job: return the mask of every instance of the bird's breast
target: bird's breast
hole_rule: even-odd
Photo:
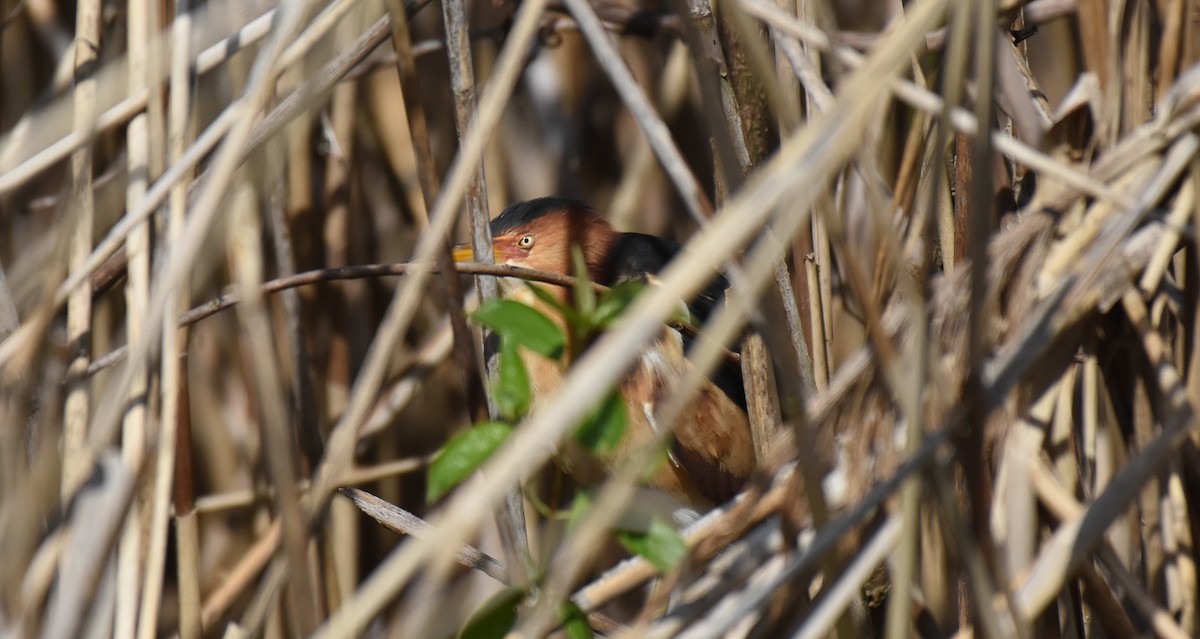
[[[706,380],[674,426],[669,463],[656,470],[649,483],[698,507],[722,502],[733,496],[757,465],[747,417],[743,409],[710,381]],[[632,450],[651,443],[664,425],[657,424],[654,418],[691,366],[686,356],[683,337],[678,331],[664,326],[659,335],[640,352],[635,362],[622,378],[619,386],[628,417],[626,434],[614,451],[599,456],[568,439],[557,451],[556,462],[562,470],[583,484],[601,482],[616,462]],[[522,350],[522,357],[531,381],[535,408],[552,396],[561,386],[565,371],[561,362]],[[536,308],[565,330],[565,324],[557,312],[522,285],[510,297]]]

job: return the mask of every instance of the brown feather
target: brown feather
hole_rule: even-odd
[[[669,462],[656,470],[647,483],[697,508],[706,508],[725,501],[735,495],[757,465],[746,414],[712,383],[706,381],[677,423]],[[615,450],[605,455],[595,455],[569,438],[557,451],[555,464],[581,484],[594,484],[603,480],[612,466],[631,451],[647,444],[657,436],[653,414],[691,365],[684,355],[682,337],[674,330],[665,326],[663,332],[640,356],[635,366],[621,381],[620,389],[625,402],[628,424],[626,436]],[[565,373],[560,363],[523,350],[523,359],[534,387],[535,406],[556,392]],[[561,325],[562,320],[552,308],[524,289],[512,292],[517,300],[535,307]]]

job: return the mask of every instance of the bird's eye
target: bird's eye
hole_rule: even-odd
[[[533,235],[524,235],[516,244],[521,248],[526,249],[530,249],[534,244],[535,239]]]

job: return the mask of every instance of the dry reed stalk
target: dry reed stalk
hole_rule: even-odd
[[[64,95],[76,56],[51,0],[22,5],[22,18],[5,21],[0,177],[0,405],[4,462],[0,466],[0,620],[18,637],[99,629],[121,635],[450,634],[489,585],[454,568],[458,549],[489,544],[491,511],[508,501],[500,529],[529,530],[539,560],[513,560],[530,541],[508,541],[504,559],[538,595],[525,599],[512,628],[533,637],[555,632],[569,600],[610,636],[943,635],[1050,636],[1187,635],[1195,631],[1195,408],[1200,399],[1196,261],[1197,33],[1184,19],[1193,0],[1109,7],[1061,0],[970,6],[927,0],[869,15],[807,2],[680,3],[653,14],[636,5],[443,3],[445,28],[413,13],[425,3],[392,3],[389,18],[354,0],[255,7],[214,27],[227,3],[191,13],[177,5],[170,35],[156,33],[158,1],[142,0],[109,26],[93,79]],[[447,432],[486,412],[469,385],[480,378],[445,247],[464,209],[479,249],[488,247],[487,214],[550,175],[633,229],[702,229],[627,318],[581,359],[560,394],[518,428],[512,441],[442,505],[424,504],[421,472]],[[720,269],[735,283],[728,302],[694,341],[693,364],[655,418],[668,425],[748,323],[760,332],[739,361],[763,376],[750,385],[764,470],[739,498],[682,534],[691,552],[683,569],[656,581],[635,612],[608,614],[658,573],[642,557],[604,572],[594,550],[608,541],[654,451],[638,450],[595,495],[593,511],[571,530],[512,499],[514,485],[543,500],[534,472],[677,304]],[[397,542],[332,493],[345,485],[412,540]],[[403,116],[385,57],[372,52],[391,32],[403,81]],[[63,341],[90,335],[96,357],[74,363]],[[13,50],[66,58],[14,70]],[[784,304],[776,323],[758,309],[769,286]],[[328,305],[328,282],[353,278],[354,293]],[[487,77],[485,96],[474,104],[472,63]],[[871,608],[881,580],[889,586],[886,616]],[[507,267],[468,266],[457,271],[512,277]],[[403,275],[383,314],[385,277]],[[169,70],[154,55],[173,39]],[[504,45],[495,69],[487,60],[495,41]],[[546,125],[523,128],[523,109]],[[567,50],[545,65],[557,37]],[[453,63],[419,52],[446,49]],[[967,477],[969,501],[954,490]],[[744,90],[763,83],[762,101]]]
[[[156,580],[144,585],[143,574],[154,575],[158,570],[144,563],[143,545],[148,537],[151,511],[145,493],[141,492],[132,502],[125,523],[117,555],[117,600],[114,633],[118,636],[135,636],[138,620],[146,613],[143,609],[143,586],[152,588],[144,594],[151,611],[157,607]],[[126,245],[126,333],[130,341],[141,340],[150,287],[151,229],[149,223],[142,223],[132,231]],[[123,459],[131,467],[139,466],[152,438],[148,426],[150,367],[144,363],[134,374],[128,392],[128,406],[123,417],[121,442]],[[138,0],[130,3],[127,29],[130,37],[128,78],[130,94],[135,94],[147,88],[152,78],[150,59],[153,54],[147,50],[151,28],[150,0]],[[129,179],[126,188],[126,207],[133,208],[144,195],[151,176],[150,155],[150,117],[148,111],[135,115],[126,128]]]
[[[63,471],[61,489],[64,497],[69,496],[84,479],[88,469],[82,460],[90,414],[90,382],[78,376],[79,371],[86,366],[90,358],[92,314],[91,290],[85,287],[73,293],[68,301],[68,338],[74,352],[70,369],[76,376],[68,391],[64,413]],[[75,65],[74,120],[76,128],[89,128],[95,107],[96,81],[94,77],[100,43],[100,9],[94,2],[84,2],[78,5],[76,20],[77,24]],[[69,208],[73,220],[70,247],[70,267],[79,266],[91,249],[95,210],[94,195],[92,189],[92,152],[90,148],[81,148],[71,155],[71,181],[72,204]]]
[[[190,409],[186,369],[180,359],[188,345],[188,330],[176,325],[172,318],[188,306],[191,289],[189,281],[168,295],[166,306],[170,311],[164,315],[162,333],[162,356],[160,374],[162,388],[159,450],[156,475],[155,533],[161,535],[166,531],[160,522],[168,504],[173,505],[175,513],[177,580],[179,599],[179,634],[184,639],[194,639],[202,634],[199,530],[195,512],[191,456]],[[175,43],[170,60],[169,100],[167,119],[169,145],[168,162],[174,167],[181,162],[191,136],[191,89],[188,54],[191,38],[190,2],[178,0],[173,7],[172,39]],[[186,181],[179,181],[170,191],[167,213],[165,237],[167,247],[178,245],[182,235],[187,199]]]

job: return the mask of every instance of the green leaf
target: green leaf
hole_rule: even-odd
[[[578,281],[574,289],[574,294],[577,311],[584,317],[590,317],[594,312],[596,305],[596,294],[589,277],[587,266],[582,250],[577,246],[572,246],[572,255],[574,275]]]
[[[590,511],[592,506],[592,496],[587,490],[579,490],[573,499],[567,516],[567,526],[569,530],[574,528],[579,525]]]
[[[571,601],[565,601],[560,608],[560,618],[565,635],[570,639],[591,639],[594,635],[593,631],[588,622],[586,615],[578,605]]]
[[[645,287],[645,283],[639,280],[627,280],[618,283],[602,295],[592,316],[592,323],[601,328],[609,328],[625,311],[632,303],[637,296]]]
[[[620,392],[613,390],[587,417],[575,433],[576,440],[592,452],[599,454],[606,454],[615,450],[627,428],[627,417],[625,404]]]
[[[506,440],[512,432],[512,427],[507,424],[498,422],[484,422],[469,429],[451,439],[431,464],[428,475],[427,497],[430,502],[437,500],[449,490],[460,483],[472,472],[484,463]]]
[[[501,351],[499,355],[498,377],[493,388],[493,396],[498,410],[503,417],[514,422],[524,415],[529,409],[531,401],[531,395],[529,375],[513,341],[507,338],[501,337]]]
[[[530,306],[511,300],[496,299],[484,303],[472,316],[474,320],[494,331],[504,338],[545,356],[554,358],[561,354],[565,341],[562,331],[546,316]]]
[[[658,517],[653,517],[649,527],[645,532],[619,531],[617,537],[618,542],[628,550],[643,557],[664,574],[680,564],[688,554],[687,544],[677,531]]]
[[[501,639],[515,626],[519,604],[525,599],[526,593],[519,588],[509,587],[492,596],[470,615],[459,634],[459,639]]]
[[[557,311],[570,323],[578,320],[579,316],[575,309],[570,305],[565,303],[551,291],[549,286],[525,280],[525,284],[529,289],[538,299]]]

